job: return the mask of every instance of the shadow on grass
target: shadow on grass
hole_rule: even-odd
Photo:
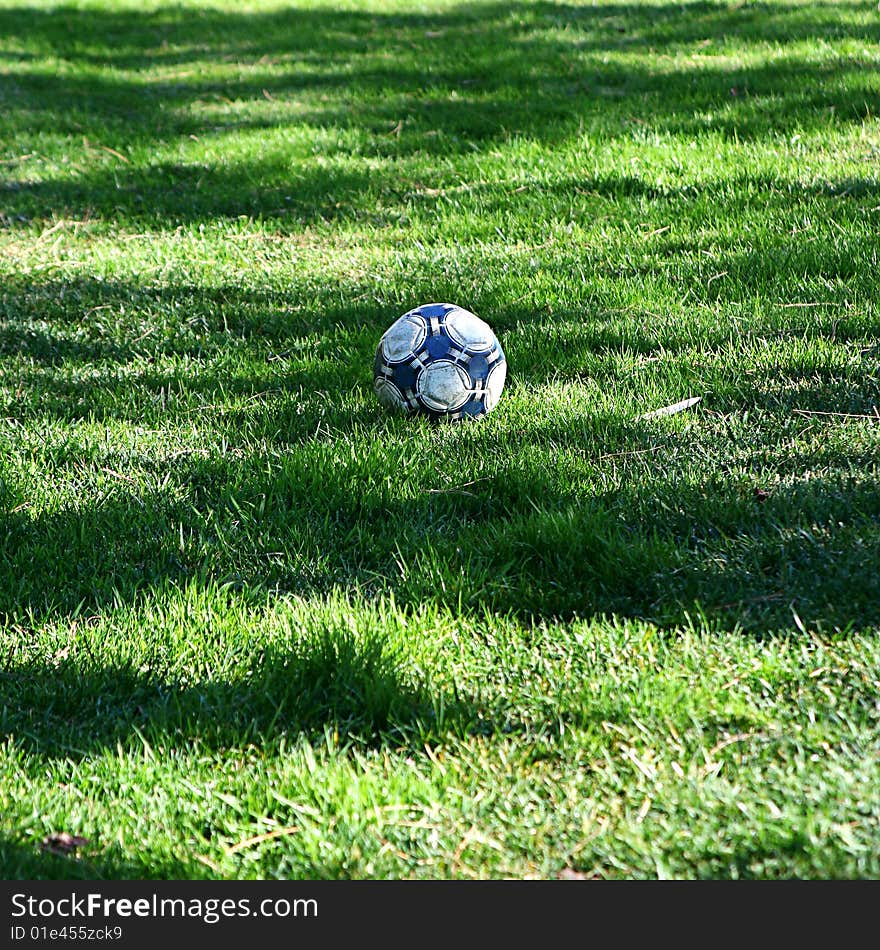
[[[556,142],[590,128],[598,136],[632,135],[639,127],[694,135],[709,130],[745,139],[832,121],[857,123],[880,108],[871,68],[854,56],[821,63],[802,44],[814,38],[876,42],[880,36],[878,23],[853,24],[862,7],[855,3],[725,5],[698,1],[682,5],[609,4],[594,8],[555,4],[465,4],[439,14],[389,14],[321,9],[242,13],[174,8],[144,13],[61,7],[49,11],[20,6],[0,10],[0,36],[8,37],[6,58],[14,67],[1,100],[10,132],[84,138],[92,145],[63,178],[32,173],[36,165],[14,166],[0,189],[6,223],[58,214],[142,219],[169,223],[248,215],[302,223],[355,216],[376,224],[399,215],[407,192],[418,191],[425,168],[407,161],[416,156],[482,151],[515,135]],[[194,136],[217,145],[222,158],[199,160],[141,157]],[[223,149],[228,134],[263,130],[259,159]],[[367,170],[345,160],[373,154],[395,159]],[[334,161],[315,163],[315,135],[329,139],[317,148]],[[732,68],[726,56],[743,53],[743,64]],[[55,57],[80,70],[57,71]],[[122,155],[108,165],[107,147]]]
[[[151,852],[148,860],[136,860],[130,857],[117,845],[105,847],[98,853],[94,853],[88,844],[82,849],[85,853],[55,854],[42,849],[38,841],[10,834],[0,834],[0,878],[7,881],[52,880],[189,880],[198,875],[198,867],[168,858],[161,858]]]
[[[456,697],[439,698],[422,685],[405,682],[402,659],[377,633],[358,636],[336,624],[304,633],[279,648],[230,642],[200,665],[217,665],[230,672],[195,681],[182,679],[166,666],[176,658],[166,657],[160,644],[151,653],[115,667],[96,666],[82,637],[73,645],[77,660],[62,658],[53,662],[24,662],[0,672],[0,733],[14,738],[18,747],[47,757],[77,759],[99,750],[131,745],[138,747],[174,743],[177,747],[205,751],[283,741],[294,743],[302,736],[323,744],[329,731],[346,744],[419,747],[453,731],[466,731],[476,722],[477,712]],[[228,653],[238,651],[232,663]]]
[[[490,535],[491,559],[505,569],[489,576],[483,594],[498,610],[511,609],[530,617],[608,614],[649,619],[665,629],[703,618],[712,626],[758,634],[799,624],[825,630],[862,629],[880,623],[880,581],[864,567],[880,555],[880,500],[871,486],[818,481],[779,491],[769,502],[757,502],[754,492],[760,485],[697,488],[666,483],[588,503],[571,501],[559,510],[534,514],[498,526]]]
[[[0,543],[0,613],[9,623],[102,610],[164,584],[202,576],[240,587],[313,596],[341,590],[365,596],[393,595],[400,604],[438,603],[469,612],[513,613],[529,621],[610,615],[638,618],[674,629],[703,614],[714,627],[758,633],[803,624],[829,630],[867,627],[880,622],[880,578],[866,567],[880,557],[880,496],[865,475],[877,463],[874,449],[834,443],[814,448],[810,456],[776,454],[761,444],[731,443],[730,454],[741,474],[731,478],[710,467],[704,483],[693,472],[718,448],[713,433],[661,437],[647,425],[596,433],[600,420],[586,420],[581,430],[513,436],[507,461],[475,484],[458,488],[450,473],[460,470],[455,450],[441,450],[424,465],[425,492],[404,499],[394,494],[396,456],[374,455],[375,467],[351,468],[318,448],[279,458],[257,457],[176,461],[172,470],[157,459],[156,470],[165,472],[163,491],[108,487],[100,498],[31,516],[11,493]],[[610,474],[619,486],[595,495],[524,462],[535,447],[564,440],[568,449],[593,458],[597,483]],[[627,440],[623,459],[602,461],[595,448],[600,437]],[[769,450],[778,484],[765,482]],[[261,675],[284,665],[276,657]]]

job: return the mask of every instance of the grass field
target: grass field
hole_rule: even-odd
[[[880,15],[874,2],[401,1],[0,3],[0,868],[5,878],[658,878],[880,878],[880,236]],[[372,355],[383,330],[405,310],[430,300],[459,303],[492,324],[510,360],[507,386],[497,409],[479,423],[443,426],[385,415],[371,392]],[[71,854],[53,854],[42,842],[63,831],[87,840]],[[693,409],[648,421],[642,414],[696,395]]]

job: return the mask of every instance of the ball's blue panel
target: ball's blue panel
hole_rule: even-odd
[[[474,380],[485,380],[488,376],[490,367],[487,359],[484,356],[478,355],[470,358],[467,364],[468,371]]]
[[[470,417],[477,417],[484,414],[487,410],[484,402],[482,398],[473,398],[462,408],[462,415]]]
[[[402,391],[413,390],[415,389],[419,368],[417,364],[399,364],[394,367],[393,378],[394,382]]]
[[[444,357],[449,353],[450,347],[450,340],[444,333],[440,332],[436,334],[428,337],[424,347],[430,356],[436,359]]]
[[[452,305],[444,303],[432,303],[420,306],[414,311],[427,318],[434,317],[443,317],[449,311],[454,309]]]

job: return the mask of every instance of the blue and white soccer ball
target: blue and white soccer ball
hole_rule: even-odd
[[[492,410],[499,401],[506,377],[507,363],[503,350],[489,325],[469,311],[449,303],[429,303],[411,310],[395,321],[382,336],[377,349],[374,365],[374,389],[380,402],[389,409],[410,414],[421,413],[434,419],[451,421],[482,416]]]

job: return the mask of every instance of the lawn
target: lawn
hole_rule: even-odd
[[[880,18],[875,3],[821,0],[597,2],[402,0],[0,2],[0,872],[8,878],[880,878]],[[372,356],[382,331],[407,309],[432,300],[456,302],[489,322],[510,366],[502,401],[485,420],[446,425],[386,414],[371,391]],[[683,412],[644,420],[644,414],[694,395],[701,401]],[[85,840],[67,852],[46,842],[63,832]]]

